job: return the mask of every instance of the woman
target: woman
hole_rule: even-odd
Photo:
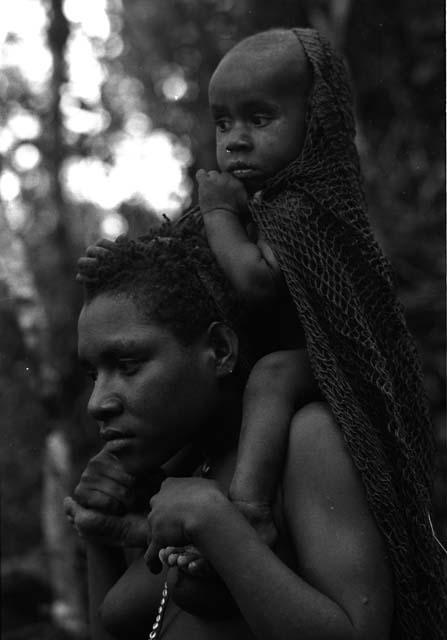
[[[393,586],[384,543],[368,507],[363,486],[330,411],[323,402],[311,403],[298,412],[292,425],[276,511],[279,538],[274,550],[268,548],[225,496],[234,465],[244,379],[255,354],[247,337],[253,328],[243,318],[202,239],[191,235],[187,241],[164,236],[147,243],[120,241],[98,261],[96,272],[86,283],[86,297],[79,321],[79,354],[96,382],[87,408],[98,424],[105,447],[88,465],[75,492],[75,499],[67,498],[66,511],[87,543],[92,639],[162,637],[166,638],[353,639],[365,640],[390,637],[393,612]],[[155,575],[149,572],[142,558],[148,536],[152,558],[162,546],[194,544],[212,566],[217,578],[195,578],[177,569]],[[179,470],[174,459],[189,445],[204,456],[206,477]],[[168,474],[184,476],[168,478],[156,493],[154,478],[171,459]],[[140,548],[139,557],[126,563],[124,550],[129,547]],[[168,597],[161,596],[166,578]],[[145,519],[151,494],[151,512]]]

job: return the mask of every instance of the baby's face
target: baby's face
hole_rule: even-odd
[[[216,148],[217,162],[220,170],[232,173],[235,177],[243,182],[249,192],[253,193],[264,186],[266,179],[274,175],[300,154],[305,136],[305,124],[306,98],[300,96],[299,87],[291,86],[292,82],[287,82],[283,70],[278,68],[274,61],[267,65],[247,56],[229,54],[218,67],[211,80],[209,90],[209,98],[212,115],[216,125]]]

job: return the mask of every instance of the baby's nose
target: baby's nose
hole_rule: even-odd
[[[245,128],[241,127],[234,127],[231,133],[227,142],[226,147],[227,151],[230,152],[245,150],[248,150],[252,148],[252,141],[249,132]]]

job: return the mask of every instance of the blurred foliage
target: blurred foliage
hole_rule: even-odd
[[[95,440],[94,429],[84,416],[86,392],[76,361],[76,320],[81,295],[74,285],[75,261],[87,243],[98,237],[104,211],[93,202],[76,199],[65,186],[64,171],[67,160],[87,158],[113,165],[116,141],[129,131],[164,128],[169,134],[191,175],[197,166],[214,167],[213,131],[207,112],[207,82],[220,57],[241,37],[270,26],[316,25],[342,50],[352,73],[358,120],[358,141],[373,226],[394,265],[399,292],[408,312],[408,322],[419,343],[439,441],[443,438],[445,407],[444,183],[444,37],[443,4],[438,0],[396,0],[392,3],[382,0],[257,1],[247,0],[108,0],[109,32],[101,39],[93,35],[91,43],[103,75],[97,100],[69,95],[66,51],[78,26],[67,19],[60,0],[45,3],[48,13],[47,40],[52,62],[50,75],[44,84],[31,84],[15,65],[5,66],[0,80],[1,120],[2,127],[18,114],[31,116],[36,128],[14,139],[1,160],[0,170],[12,172],[19,180],[18,197],[9,199],[2,208],[13,236],[23,244],[24,256],[19,266],[27,275],[32,291],[20,292],[6,255],[0,263],[0,410],[4,422],[0,452],[3,474],[3,553],[16,555],[39,543],[39,492],[40,464],[45,432],[62,426],[72,442],[75,467],[80,467]],[[144,231],[158,218],[141,203],[132,198],[118,207],[134,235]],[[437,525],[447,526],[446,506],[439,491],[446,464],[445,448],[439,454]],[[39,161],[29,169],[18,166],[16,150],[26,143],[39,151]],[[67,125],[67,105],[87,122],[96,122],[77,131]]]

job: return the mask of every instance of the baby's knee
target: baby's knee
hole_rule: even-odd
[[[272,385],[280,385],[287,379],[296,375],[297,366],[297,362],[301,356],[301,351],[293,350],[284,350],[270,353],[260,359],[254,366],[249,377],[247,388],[253,390],[265,388],[267,385],[270,389]]]

